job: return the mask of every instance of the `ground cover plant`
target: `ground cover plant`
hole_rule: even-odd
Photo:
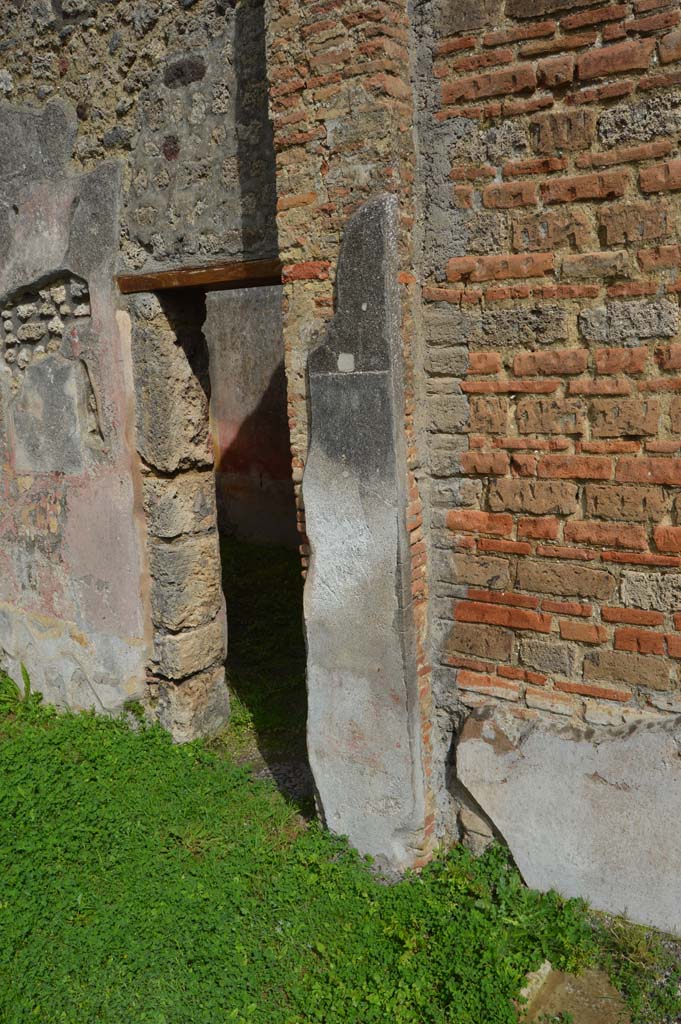
[[[383,885],[343,842],[306,823],[270,784],[253,781],[246,771],[198,744],[176,748],[158,728],[131,731],[128,722],[45,711],[32,701],[3,714],[0,732],[0,1019],[7,1024],[31,1021],[172,1024],[258,1021],[266,1024],[381,1022],[473,1024],[514,1021],[513,1004],[525,973],[547,957],[568,969],[587,962],[593,946],[582,907],[526,890],[499,848],[477,862],[460,850],[398,886]]]
[[[176,747],[160,729],[87,715],[59,714],[30,693],[27,673],[19,686],[0,672],[0,1021],[4,1024],[425,1024],[510,1024],[518,1018],[514,1004],[527,973],[547,958],[564,970],[603,962],[627,996],[638,1024],[681,1018],[676,960],[662,940],[618,921],[595,922],[581,903],[528,890],[499,846],[477,861],[458,848],[397,885],[388,885],[340,839],[327,834],[270,783],[255,780],[248,766],[255,752],[304,754],[304,653],[300,621],[300,584],[295,554],[227,543],[223,554],[230,619],[230,674],[235,692],[233,725],[218,743]]]
[[[547,958],[563,969],[579,968],[602,955],[583,905],[527,890],[500,847],[476,861],[460,848],[397,885],[385,885],[343,841],[306,822],[271,784],[254,781],[247,771],[199,744],[176,748],[158,727],[132,731],[128,722],[44,710],[36,700],[7,699],[0,719],[0,1019],[6,1024],[84,1024],[88,1022],[158,1024],[237,1022],[353,1024],[393,1021],[402,1024],[509,1024],[517,1018],[513,1005],[526,974]],[[626,964],[640,990],[634,964]]]

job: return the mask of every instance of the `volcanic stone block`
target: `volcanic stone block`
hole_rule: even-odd
[[[215,620],[205,625],[178,633],[157,634],[154,643],[154,662],[158,673],[164,677],[175,680],[183,679],[214,665],[224,659],[226,652],[226,628],[224,615],[220,614]]]
[[[406,460],[402,439],[401,350],[398,296],[396,292],[397,200],[384,195],[365,204],[347,223],[337,274],[338,309],[323,343],[310,356],[311,443],[302,486],[312,555],[304,596],[308,651],[308,748],[323,817],[332,830],[346,834],[360,851],[384,858],[396,868],[412,863],[422,842],[425,812],[424,786],[409,584],[410,578],[405,512]]]
[[[222,607],[221,568],[217,534],[212,533],[202,537],[192,537],[173,543],[155,543],[150,548],[150,568],[152,579],[152,612],[154,623],[166,629],[176,631],[202,625],[214,619]]]
[[[648,572],[626,571],[622,575],[622,598],[624,605],[647,610],[656,610],[664,612],[676,611],[681,605],[681,573],[675,573],[653,574]]]
[[[164,729],[169,731],[176,742],[188,742],[194,739],[213,735],[223,728],[229,716],[229,695],[223,666],[210,671],[198,674],[179,683],[158,679],[150,683],[150,704],[153,708],[155,716]]]
[[[186,473],[170,478],[147,477],[144,481],[144,507],[150,532],[159,538],[170,539],[181,535],[203,532],[215,529],[216,521],[215,498],[215,484],[213,474],[209,472],[199,473]]]
[[[605,600],[612,597],[616,584],[614,577],[607,571],[566,564],[557,564],[553,561],[546,561],[526,559],[518,566],[518,585],[520,589],[545,594],[591,598]]]
[[[444,578],[456,583],[466,584],[494,589],[505,589],[511,586],[510,563],[506,559],[483,555],[472,555],[448,552],[447,566],[451,567],[447,574],[443,574]]]
[[[140,320],[136,325],[133,348],[136,383],[137,437],[139,452],[147,463],[162,472],[173,473],[180,469],[212,465],[208,428],[208,399],[192,365],[186,348],[179,341],[176,329],[160,311],[155,319],[145,323]],[[145,295],[134,300],[137,308],[144,303]]]
[[[623,651],[596,650],[587,653],[584,664],[584,678],[588,681],[603,681],[611,683],[647,687],[657,690],[665,690],[670,688],[670,663],[663,658]]]
[[[440,0],[437,5],[439,30],[441,35],[447,35],[462,32],[475,32],[485,27],[497,25],[502,16],[503,0],[458,0],[454,3],[450,0]]]
[[[16,468],[21,473],[44,473],[59,472],[69,474],[79,474],[84,466],[84,441],[87,431],[83,392],[82,367],[79,363],[66,361],[60,356],[49,356],[31,365],[26,369],[22,388],[15,402],[10,408]]]
[[[602,111],[598,121],[598,131],[601,143],[608,148],[634,143],[647,142],[651,140],[673,134],[681,129],[681,90],[670,89],[656,92],[637,103],[626,102]]]
[[[511,656],[513,647],[513,635],[509,630],[473,623],[456,622],[452,627],[447,640],[447,652],[457,652],[482,658],[503,661],[509,660]]]
[[[588,341],[619,344],[636,343],[643,339],[672,337],[676,334],[679,324],[679,314],[678,305],[666,299],[656,301],[624,302],[612,302],[605,306],[593,308],[582,312],[579,317],[579,327],[584,338]]]
[[[521,641],[520,654],[523,664],[538,671],[551,675],[561,676],[571,678],[578,670],[580,649],[577,645],[563,642],[553,639],[549,643],[542,640],[529,639]]]
[[[666,931],[681,933],[681,903],[678,898],[678,878],[681,871],[681,829],[678,812],[681,800],[681,717],[612,727],[591,726],[540,719],[532,721],[519,720],[501,709],[489,709],[469,716],[456,747],[459,780],[503,835],[527,884],[542,890],[555,889],[565,896],[585,898],[596,907]]]

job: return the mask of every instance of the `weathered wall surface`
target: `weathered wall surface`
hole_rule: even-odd
[[[267,5],[268,71],[276,157],[278,206],[277,226],[284,271],[284,335],[295,484],[302,479],[309,442],[307,362],[310,351],[322,340],[334,304],[334,283],[342,234],[349,217],[365,202],[388,191],[399,197],[397,255],[404,389],[403,428],[407,466],[406,486],[399,515],[409,534],[409,558],[405,560],[405,580],[410,599],[415,665],[409,684],[420,728],[413,771],[425,789],[420,839],[411,838],[412,858],[426,857],[433,841],[434,811],[430,786],[431,721],[427,625],[426,548],[419,481],[423,473],[422,451],[418,444],[419,391],[422,381],[419,318],[420,299],[414,270],[418,239],[416,219],[414,111],[411,83],[411,30],[407,0],[368,4],[355,0],[301,2],[297,0],[270,0]],[[298,491],[300,524],[304,530],[304,514]],[[347,754],[347,770],[352,773],[351,755]]]
[[[218,514],[221,533],[249,541],[298,547],[299,539],[296,523],[294,491],[291,476],[291,460],[282,320],[282,294],[279,286],[209,292],[206,297],[206,321],[204,326],[210,357],[211,401],[211,432],[214,440]]]
[[[572,754],[569,738],[553,745],[555,715],[620,735],[621,725],[660,720],[679,710],[679,483],[679,246],[681,34],[679,5],[644,1],[605,6],[590,2],[496,2],[486,5],[419,4],[422,174],[428,203],[424,245],[424,284],[432,487],[433,605],[437,659],[436,699],[444,744],[467,709],[491,706],[544,729],[544,756],[561,758],[566,772],[544,772],[539,759],[534,762],[544,805],[562,806],[571,763],[595,757],[600,735],[584,729]],[[612,787],[627,787],[627,799],[611,794],[610,829],[635,821],[641,833],[648,831],[654,780],[678,773],[658,744],[633,741],[642,785],[631,786],[615,756],[607,776]],[[513,786],[475,785],[474,798],[500,828],[514,818],[507,836],[516,856],[537,880],[535,840],[512,815]],[[615,853],[596,838],[599,814],[579,817],[579,844],[593,851],[595,873],[618,872]],[[575,842],[574,823],[560,813],[560,822],[536,821],[547,842],[550,829],[557,859]],[[677,927],[657,889],[648,888],[648,920]],[[584,874],[574,891],[609,902]],[[470,815],[465,820],[482,834],[489,823]],[[462,779],[484,776],[489,757]],[[443,828],[451,812],[442,801]]]
[[[0,194],[0,252],[4,277],[0,293],[13,301],[2,328],[4,379],[2,413],[8,437],[3,484],[7,489],[6,534],[20,537],[2,552],[8,566],[3,583],[11,609],[1,644],[26,663],[50,696],[70,703],[114,707],[130,696],[150,698],[160,720],[182,739],[213,730],[227,718],[227,699],[224,681],[225,619],[219,580],[212,447],[208,424],[207,350],[201,330],[206,310],[190,296],[161,303],[149,294],[126,303],[114,294],[114,272],[276,255],[274,162],[267,104],[263,3],[251,0],[233,6],[220,0],[38,1],[0,4],[0,91],[9,111],[2,122],[2,143],[13,156],[0,173],[11,182]],[[38,641],[33,612],[75,623],[67,640],[44,624]],[[97,693],[90,695],[94,668],[72,669],[88,660],[81,647],[97,646]],[[65,101],[72,114],[59,120],[47,104],[53,96]],[[16,128],[16,108],[36,111]],[[92,482],[80,499],[79,474]],[[125,637],[128,648],[97,637]],[[54,554],[67,544],[64,568]],[[46,129],[35,139],[42,110]],[[37,311],[22,319],[28,304]]]
[[[118,168],[110,162],[86,174],[73,174],[68,164],[75,126],[67,111],[56,102],[40,113],[0,106],[0,139],[4,158],[0,167],[0,317],[0,464],[3,499],[0,552],[0,655],[15,673],[21,660],[30,668],[33,684],[55,703],[113,711],[142,694],[150,640],[145,616],[146,563],[140,528],[139,478],[132,452],[132,407],[129,320],[116,312],[112,278],[117,242]]]
[[[133,269],[205,263],[220,259],[276,255],[275,196],[271,134],[267,113],[263,0],[241,0],[236,10],[228,0],[109,0],[103,4],[96,0],[40,0],[27,4],[10,0],[0,8],[1,67],[0,92],[9,101],[41,106],[54,95],[67,100],[78,113],[78,126],[74,146],[74,161],[83,169],[92,169],[108,158],[118,158],[121,162],[119,267]]]
[[[555,716],[541,721],[518,716],[511,711],[485,709],[472,715],[464,726],[457,763],[461,780],[493,818],[497,829],[507,838],[528,885],[545,890],[554,889],[568,896],[588,897],[594,907],[681,934],[681,912],[675,880],[681,867],[676,819],[681,792],[681,778],[677,768],[681,725],[677,715],[641,721],[633,725],[606,728]],[[560,806],[556,807],[556,794],[560,792]]]
[[[403,397],[392,411],[406,466],[395,503],[395,537],[403,538],[401,611],[413,644],[413,665],[406,684],[416,815],[409,827],[410,858],[427,857],[437,837],[505,835],[529,879],[554,884],[543,857],[548,841],[565,851],[578,828],[595,864],[567,867],[565,887],[609,905],[604,875],[621,862],[602,841],[601,817],[615,830],[624,815],[645,833],[658,780],[673,793],[681,643],[681,521],[679,253],[681,174],[681,12],[672,0],[636,0],[605,6],[591,0],[382,0],[286,0],[109,2],[36,0],[0,8],[3,171],[0,198],[3,484],[7,494],[0,643],[15,657],[50,649],[50,676],[75,704],[96,679],[98,707],[120,704],[121,689],[107,690],[114,670],[134,695],[146,673],[160,717],[180,736],[211,728],[227,713],[222,669],[226,625],[215,567],[216,527],[202,306],[142,295],[116,315],[110,280],[114,268],[147,269],[281,253],[284,265],[283,338],[299,524],[305,526],[300,486],[311,440],[309,358],[331,330],[341,238],[353,214],[380,194],[393,193],[399,203],[396,248]],[[542,781],[542,808],[560,805],[567,776],[597,811],[587,817],[579,800],[560,821],[538,816],[532,837],[520,825],[530,798],[529,754]],[[678,928],[658,880],[631,900],[655,923]],[[636,752],[640,782],[634,786],[619,750]],[[312,516],[313,563],[329,538]],[[46,102],[63,96],[78,116],[72,123]],[[506,737],[498,762],[487,749],[490,734]],[[366,746],[340,758],[350,777]],[[480,712],[492,734],[475,732]],[[95,652],[82,670],[85,645]]]
[[[304,595],[308,658],[308,750],[324,820],[335,831],[345,833],[360,851],[385,859],[392,867],[408,867],[421,852],[425,806],[419,710],[415,686],[414,631],[409,597],[409,540],[404,515],[406,479],[405,447],[402,436],[403,374],[397,282],[397,199],[385,195],[363,205],[347,223],[338,265],[336,312],[322,344],[311,354],[309,365],[311,440],[302,488],[312,555]]]

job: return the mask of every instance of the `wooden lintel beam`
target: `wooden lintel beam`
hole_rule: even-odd
[[[128,294],[189,287],[208,288],[241,288],[282,284],[282,265],[278,259],[236,262],[223,262],[201,267],[181,268],[145,273],[133,273],[117,275],[116,280],[121,293]]]

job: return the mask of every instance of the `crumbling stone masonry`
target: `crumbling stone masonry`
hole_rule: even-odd
[[[225,614],[219,580],[213,434],[241,408],[217,366],[247,366],[240,353],[224,362],[228,294],[191,288],[120,295],[115,276],[277,258],[283,263],[282,320],[259,372],[265,385],[284,352],[294,484],[307,588],[309,746],[323,817],[362,849],[401,865],[423,863],[439,843],[462,839],[478,850],[493,836],[506,840],[529,883],[587,897],[597,906],[680,932],[681,808],[681,377],[681,242],[681,9],[677,0],[307,0],[11,0],[0,7],[0,387],[0,475],[3,499],[0,556],[0,649],[11,666],[22,658],[51,701],[111,710],[141,699],[179,739],[216,730],[229,714],[224,676]]]

